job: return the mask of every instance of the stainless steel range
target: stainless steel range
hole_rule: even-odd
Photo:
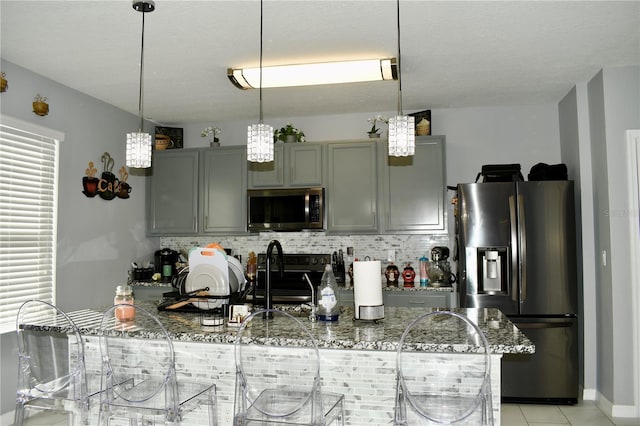
[[[311,302],[311,291],[309,285],[304,277],[305,272],[316,289],[320,284],[325,264],[331,264],[331,254],[284,254],[284,272],[282,278],[275,254],[271,260],[271,291],[273,303],[306,303]],[[257,258],[257,273],[255,293],[247,298],[258,306],[264,299],[266,276],[266,253],[260,253]]]

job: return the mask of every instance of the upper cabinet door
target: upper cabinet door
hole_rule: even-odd
[[[203,158],[202,170],[203,204],[203,233],[242,233],[246,232],[247,215],[246,211],[247,171],[246,147],[224,147],[204,151],[202,154]]]
[[[383,216],[382,228],[385,233],[396,233],[415,232],[422,233],[441,232],[445,230],[445,210],[444,206],[445,192],[445,181],[444,136],[416,137],[416,148],[414,156],[406,157],[388,157],[385,152],[384,157],[382,197],[385,212]],[[383,143],[383,148],[387,150],[387,145]]]
[[[258,188],[303,187],[322,186],[323,182],[322,175],[322,145],[314,143],[277,143],[274,148],[274,161],[266,163],[249,163],[249,188],[253,189]]]
[[[322,145],[318,144],[302,143],[288,144],[286,151],[286,171],[285,169],[286,182],[289,186],[304,187],[323,186],[322,171]]]
[[[188,235],[197,233],[198,229],[198,151],[168,150],[161,152],[154,152],[151,175],[148,180],[147,195],[147,214],[148,234],[152,236],[165,235]]]
[[[378,231],[377,210],[377,147],[375,142],[362,142],[348,143],[329,143],[327,147],[327,168],[328,172],[326,193],[327,201],[327,231],[337,233],[374,233]]]
[[[285,157],[283,144],[275,144],[274,149],[274,161],[262,163],[248,162],[249,188],[260,188],[281,187],[285,185],[284,177]]]

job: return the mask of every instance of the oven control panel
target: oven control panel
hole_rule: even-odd
[[[324,270],[324,265],[331,263],[331,254],[284,254],[283,257],[285,271],[290,272],[294,271],[299,272],[315,272]],[[260,252],[257,259],[257,270],[263,270],[266,268],[266,254]],[[271,255],[271,271],[278,271],[279,267],[276,253]]]

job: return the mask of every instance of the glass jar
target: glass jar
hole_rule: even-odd
[[[116,294],[114,300],[114,305],[131,305],[129,306],[119,306],[115,308],[114,312],[116,319],[122,322],[130,321],[134,320],[135,316],[135,312],[133,292],[131,287],[127,285],[123,286],[117,286],[116,290]]]

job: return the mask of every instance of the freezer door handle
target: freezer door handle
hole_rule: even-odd
[[[518,227],[520,231],[520,242],[519,246],[521,263],[520,264],[521,300],[523,303],[527,298],[527,254],[526,256],[527,248],[527,241],[525,221],[524,202],[524,198],[522,195],[518,195]]]
[[[511,295],[512,301],[517,303],[519,300],[519,296],[517,291],[518,273],[517,267],[518,263],[518,254],[517,250],[518,244],[518,239],[517,230],[515,196],[509,196],[510,230],[511,246],[510,250],[511,260]]]

